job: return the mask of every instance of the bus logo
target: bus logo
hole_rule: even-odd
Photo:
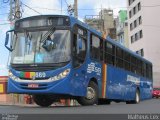
[[[130,75],[127,75],[127,81],[133,82],[134,83],[138,85],[140,84],[140,78],[135,77]]]
[[[95,63],[91,62],[93,63],[88,64],[87,73],[91,73],[94,72],[98,75],[101,75],[101,68],[97,67],[96,67]]]

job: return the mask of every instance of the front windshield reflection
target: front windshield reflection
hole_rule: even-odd
[[[15,45],[14,50],[12,53],[11,63],[14,64],[23,64],[42,63],[55,63],[68,62],[70,59],[71,54],[70,45],[70,31],[68,30],[56,30],[53,32],[45,31],[27,32],[21,33],[17,33],[15,39]],[[44,39],[43,41],[43,36],[44,36],[47,35],[47,39]]]

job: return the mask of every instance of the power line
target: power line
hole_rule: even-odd
[[[39,14],[42,15],[41,13],[32,8],[25,4],[21,2],[21,4],[22,4],[26,7]]]
[[[40,9],[51,10],[54,11],[52,10],[62,11],[59,9],[53,9],[49,8],[37,7],[31,7],[33,8]],[[68,11],[66,10],[61,10],[64,11]]]
[[[102,8],[81,8],[77,10],[87,10],[85,11],[90,10],[97,10]],[[34,8],[44,9],[51,10],[59,10],[60,12],[60,9],[54,9],[50,8],[36,7],[31,7]],[[160,7],[160,5],[155,5],[157,6],[140,6],[143,7]],[[133,8],[131,7],[115,7],[117,8],[113,8],[111,9],[124,8]],[[68,10],[64,10],[62,11],[66,11]],[[68,4],[67,2],[66,4]]]

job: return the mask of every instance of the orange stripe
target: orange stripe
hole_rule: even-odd
[[[107,75],[106,74],[107,70],[106,72],[106,66],[108,66],[104,63],[103,62],[103,66],[102,69],[103,67],[102,80],[102,98],[105,98],[106,96],[106,81]]]
[[[106,98],[106,86],[107,74],[106,76],[107,72],[106,69],[107,65],[103,62],[102,67],[102,98]],[[103,31],[102,36],[103,40],[105,41],[105,40],[107,36],[107,32],[105,31]]]

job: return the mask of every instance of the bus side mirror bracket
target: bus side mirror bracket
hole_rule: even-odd
[[[7,46],[9,41],[9,32],[12,32],[14,30],[9,30],[11,31],[7,31],[6,34],[5,43],[5,47],[11,52],[14,50],[12,48]]]

